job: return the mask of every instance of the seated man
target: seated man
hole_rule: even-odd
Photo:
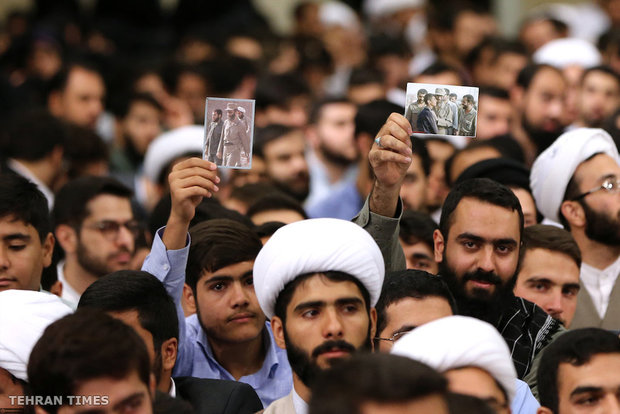
[[[189,377],[171,378],[172,370],[176,361],[178,342],[178,324],[175,306],[161,282],[145,272],[133,271],[118,271],[99,279],[86,289],[80,300],[78,309],[87,308],[99,309],[131,326],[143,339],[149,352],[152,370],[156,380],[158,390],[189,401],[198,413],[246,413],[250,414],[262,409],[262,405],[255,392],[249,385],[232,381],[201,379]]]
[[[446,381],[436,371],[421,363],[399,356],[379,354],[353,356],[350,360],[344,361],[322,375],[314,388],[309,410],[309,414],[335,414],[392,413],[421,413],[448,414],[448,408],[446,402]]]
[[[133,329],[122,322],[98,311],[90,310],[83,310],[73,314],[66,316],[50,325],[33,348],[28,365],[28,376],[30,383],[31,394],[35,399],[37,413],[73,412],[78,409],[83,411],[112,412],[152,413],[152,398],[155,392],[155,383],[151,373],[148,353],[143,341]]]
[[[577,307],[577,299],[580,288],[579,278],[581,262],[581,253],[575,241],[569,232],[554,226],[541,224],[531,226],[524,229],[523,237],[524,243],[524,253],[514,289],[514,294],[536,304],[552,316],[569,328]]]
[[[537,414],[600,413],[620,412],[620,339],[618,335],[598,328],[586,328],[570,331],[562,335],[544,351],[538,373],[538,380],[541,406]]]

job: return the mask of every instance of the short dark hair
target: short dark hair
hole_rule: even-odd
[[[453,66],[442,61],[439,60],[429,66],[417,76],[433,76],[441,74],[447,72],[451,72],[457,75],[461,80],[461,85],[466,83],[462,73],[457,67]]]
[[[84,309],[64,317],[48,326],[32,350],[28,365],[28,376],[32,394],[38,396],[62,397],[65,403],[68,396],[75,395],[80,382],[107,377],[122,379],[134,372],[138,374],[140,381],[148,387],[150,380],[150,363],[146,347],[143,341],[132,328],[119,320],[113,318],[100,311],[91,309]],[[42,408],[50,413],[55,414],[61,406],[54,404],[54,398],[49,398],[51,404],[43,404]]]
[[[618,335],[598,328],[585,328],[572,330],[561,335],[544,349],[541,358],[537,376],[537,381],[540,400],[541,405],[548,408],[557,413],[559,397],[558,392],[558,377],[560,364],[565,363],[578,367],[588,363],[594,355],[601,354],[620,353],[620,339]]]
[[[287,224],[281,222],[275,221],[270,221],[262,224],[258,226],[256,226],[255,231],[259,238],[267,237],[271,237],[274,233],[282,227]]]
[[[435,370],[422,363],[405,357],[383,353],[355,355],[342,361],[329,370],[323,371],[312,389],[312,396],[309,406],[309,414],[357,414],[362,412],[362,404],[369,402],[374,402],[386,404],[397,403],[403,403],[435,395],[445,399],[447,387],[447,380]]]
[[[264,182],[256,182],[254,183],[249,183],[236,187],[232,188],[229,198],[241,201],[243,203],[249,206],[253,204],[266,195],[274,193],[281,193],[272,183]]]
[[[186,282],[195,293],[197,283],[204,271],[213,272],[230,265],[246,261],[253,261],[262,247],[262,243],[254,231],[242,223],[228,219],[214,219],[194,225],[190,230],[190,234],[192,242],[190,247],[186,270]]]
[[[523,232],[523,255],[529,250],[539,248],[544,249],[565,254],[574,261],[578,268],[580,268],[582,259],[580,250],[571,233],[558,227],[551,225],[536,224],[525,228]]]
[[[404,113],[404,108],[403,107],[386,100],[375,100],[359,106],[355,119],[355,132],[356,138],[360,133],[365,133],[374,137],[379,131],[391,113]]]
[[[294,293],[298,286],[310,278],[316,275],[324,277],[333,282],[342,282],[346,281],[353,282],[358,288],[362,294],[365,304],[367,314],[370,309],[370,293],[358,278],[346,273],[338,271],[327,271],[325,272],[315,272],[303,274],[298,276],[294,279],[286,284],[277,297],[274,308],[274,314],[282,320],[284,326],[286,323],[286,309],[290,303]]]
[[[479,89],[479,99],[483,96],[489,96],[494,98],[508,101],[510,99],[508,91],[502,88],[494,86],[484,86]]]
[[[471,103],[475,103],[474,97],[470,94],[467,94],[462,97],[462,100],[466,100]]]
[[[14,118],[8,125],[8,131],[0,149],[3,156],[30,161],[38,161],[49,155],[56,147],[65,148],[67,137],[66,125],[47,111],[43,109],[36,109],[21,113]]]
[[[450,414],[493,414],[497,412],[483,399],[470,395],[449,392],[447,396],[447,400]]]
[[[386,311],[388,307],[394,303],[406,298],[422,299],[431,296],[445,299],[449,304],[453,314],[457,314],[457,308],[455,300],[443,278],[421,270],[408,269],[408,270],[389,272],[386,276],[384,281],[379,299],[376,306],[377,314],[377,333],[380,333],[388,325],[388,319]]]
[[[620,85],[620,76],[614,69],[607,65],[598,65],[586,69],[583,73],[581,77],[581,83],[582,85],[588,75],[594,72],[598,72],[603,73],[612,77],[616,82],[619,87]]]
[[[224,114],[223,113],[221,109],[216,109],[212,112],[218,113],[220,115]]]
[[[256,110],[260,110],[270,106],[274,106],[286,108],[290,105],[290,101],[295,97],[309,94],[310,90],[306,82],[303,77],[292,73],[285,74],[269,74],[264,76],[259,79],[255,93],[256,105]]]
[[[253,153],[263,158],[264,158],[264,150],[267,145],[272,142],[282,137],[290,134],[298,129],[293,127],[277,124],[271,124],[256,130],[255,138],[253,148]]]
[[[140,325],[152,334],[154,351],[159,354],[162,343],[171,338],[178,339],[179,335],[177,312],[172,298],[168,295],[164,286],[158,279],[149,273],[143,271],[121,270],[107,275],[92,283],[84,292],[80,298],[77,309],[88,308],[98,309],[107,312],[120,312],[137,310]]]
[[[428,95],[428,91],[426,89],[422,88],[423,89],[419,89],[417,92],[417,95],[422,94],[426,95],[427,93]]]
[[[369,66],[360,66],[362,67],[357,67],[352,70],[348,86],[350,90],[350,88],[357,86],[372,84],[378,84],[383,85],[383,74],[377,69],[373,67]]]
[[[111,177],[85,176],[71,181],[64,185],[58,193],[56,197],[52,214],[54,225],[67,224],[75,227],[80,226],[83,221],[90,213],[87,207],[87,203],[97,197],[106,194],[124,198],[131,199],[132,195],[132,191],[119,181]]]
[[[455,93],[450,93],[449,96],[450,98],[455,97],[453,98],[457,98],[457,94]]]
[[[67,175],[70,180],[86,175],[86,170],[89,165],[93,163],[100,162],[109,163],[109,151],[108,147],[101,137],[96,132],[89,128],[74,124],[69,124],[65,150],[64,154],[68,164],[68,168]]]
[[[306,220],[308,217],[301,203],[292,197],[279,192],[273,192],[275,193],[267,194],[254,202],[248,209],[246,215],[251,218],[254,215],[266,211],[290,210],[299,213]]]
[[[450,228],[452,225],[452,215],[463,198],[473,198],[480,201],[508,209],[512,211],[517,211],[519,219],[520,236],[522,236],[524,225],[524,217],[519,200],[509,188],[490,179],[486,178],[473,178],[475,179],[466,180],[455,185],[449,193],[443,205],[440,220],[439,227],[443,237],[447,240]]]
[[[531,83],[536,76],[541,70],[546,69],[550,69],[563,76],[559,69],[547,64],[538,64],[530,63],[523,68],[519,73],[516,80],[516,85],[526,90],[528,89]]]
[[[103,78],[99,69],[93,62],[81,58],[70,61],[64,64],[62,68],[49,80],[47,87],[47,97],[54,92],[63,92],[67,86],[68,81],[71,74],[74,69],[82,69],[86,71],[96,73]]]
[[[308,122],[309,125],[317,123],[320,119],[322,115],[324,108],[329,105],[336,104],[344,104],[354,106],[354,105],[351,101],[344,97],[328,97],[315,102],[310,111]]]
[[[115,115],[120,119],[125,118],[129,113],[133,104],[137,102],[145,103],[158,110],[159,111],[163,111],[163,106],[153,96],[153,95],[147,92],[133,92],[126,98],[121,100],[118,106],[115,111]]]
[[[440,227],[437,224],[427,213],[410,210],[404,210],[400,222],[400,227],[399,236],[406,244],[414,244],[420,242],[422,242],[429,246],[432,250],[434,247],[433,232]]]
[[[45,197],[35,184],[20,175],[6,173],[0,175],[0,218],[11,217],[31,225],[36,229],[42,243],[52,230],[47,199]]]
[[[425,104],[428,104],[432,98],[436,97],[436,95],[429,93],[427,93],[424,97],[423,99]]]

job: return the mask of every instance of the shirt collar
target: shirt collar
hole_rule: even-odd
[[[307,414],[308,412],[308,403],[305,402],[296,392],[294,388],[293,387],[292,395],[293,405],[295,410],[295,414]]]
[[[170,389],[168,393],[171,397],[175,398],[176,396],[176,386],[173,378],[171,376],[170,381],[171,379],[171,384]]]

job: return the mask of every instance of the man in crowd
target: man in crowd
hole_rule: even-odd
[[[416,269],[423,270],[432,274],[437,274],[438,270],[438,265],[434,257],[434,247],[433,236],[434,230],[438,229],[437,225],[429,215],[425,213],[417,211],[405,210],[400,221],[400,228],[399,239],[405,255],[407,269]]]
[[[250,152],[249,143],[247,136],[245,124],[240,121],[236,116],[236,106],[232,103],[228,103],[226,108],[227,118],[224,122],[222,128],[222,135],[217,152],[217,157],[222,159],[223,165],[230,167],[241,167],[241,150],[249,157]]]
[[[480,89],[479,94],[479,101],[476,138],[481,140],[490,139],[497,136],[508,134],[512,127],[514,112],[507,91],[494,87],[485,87]]]
[[[217,150],[220,145],[222,134],[222,129],[224,122],[222,119],[222,109],[215,109],[212,113],[211,124],[210,122],[209,128],[206,139],[205,144],[206,159],[211,162],[221,165],[221,159],[217,159]]]
[[[620,411],[620,399],[618,393],[620,386],[620,340],[616,334],[597,328],[571,330],[561,336],[544,351],[540,364],[538,379],[541,407],[537,414],[604,413],[615,413]]]
[[[457,95],[454,93],[450,93],[450,90],[448,88],[444,88],[445,92],[445,96],[446,102],[450,107],[453,113],[452,126],[448,130],[448,135],[455,135],[458,128],[458,106],[456,102]]]
[[[620,104],[620,77],[614,70],[607,66],[596,66],[585,70],[582,76],[577,96],[577,101],[578,117],[576,121],[573,125],[577,127],[601,128],[605,120],[612,116],[616,111]]]
[[[428,93],[426,89],[419,89],[417,92],[417,100],[413,102],[408,106],[407,111],[405,116],[412,126],[417,125],[417,120],[419,113],[425,108],[425,103],[424,99],[427,94]]]
[[[620,156],[612,139],[604,130],[580,128],[563,134],[545,151],[536,159],[530,175],[531,187],[538,208],[547,219],[562,223],[565,229],[569,230],[580,249],[582,258],[580,278],[581,293],[578,297],[576,314],[571,326],[575,328],[592,326],[607,329],[620,329],[620,285],[618,281],[620,270],[620,223],[618,219],[619,200],[617,196],[620,173]]]
[[[472,95],[468,94],[463,96],[462,101],[462,106],[459,113],[459,122],[458,135],[465,136],[476,137],[477,110],[474,108],[475,104],[474,99]]]
[[[81,295],[89,285],[104,275],[118,270],[129,269],[141,228],[134,216],[131,205],[131,191],[115,179],[108,177],[87,176],[69,182],[60,191],[52,214],[56,238],[65,255],[64,260],[59,263],[57,269],[58,279],[63,285],[62,297],[75,307]]]
[[[449,134],[451,128],[453,124],[454,118],[452,111],[452,107],[447,103],[448,97],[446,93],[444,88],[436,88],[435,95],[437,100],[437,104],[434,110],[437,117],[438,133],[443,135]]]
[[[425,106],[419,114],[416,122],[415,131],[418,132],[438,134],[439,132],[437,125],[437,118],[434,109],[437,105],[437,99],[435,95],[428,93],[430,94],[425,95],[424,100]]]
[[[514,290],[514,294],[536,304],[549,314],[563,323],[566,328],[570,327],[577,305],[580,287],[579,280],[579,269],[581,265],[581,254],[575,241],[568,231],[553,226],[540,224],[524,228],[523,236],[523,255]]]

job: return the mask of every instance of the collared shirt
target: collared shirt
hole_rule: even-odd
[[[328,171],[322,161],[320,161],[316,153],[309,149],[306,153],[306,159],[308,163],[310,179],[310,192],[305,202],[305,207],[307,210],[332,194],[344,185],[354,184],[358,173],[358,166],[354,163],[350,165],[339,180],[331,183]],[[352,216],[347,219],[352,218],[359,210],[359,208]]]
[[[293,401],[293,405],[295,409],[295,413],[298,414],[307,414],[308,412],[308,403],[305,402],[296,392],[294,388],[293,387],[292,397]]]
[[[604,319],[609,303],[610,295],[617,278],[620,271],[620,255],[613,264],[602,270],[593,267],[587,264],[582,262],[580,276],[583,283],[592,300],[593,303],[601,319]]]
[[[64,269],[65,261],[61,260],[57,266],[57,276],[58,280],[62,283],[62,291],[61,298],[67,302],[75,311],[79,302],[81,296],[69,283],[66,279],[64,275]]]
[[[22,164],[16,160],[12,159],[7,159],[7,166],[20,175],[32,181],[43,194],[46,197],[50,211],[53,207],[54,199],[54,194],[52,190],[35,175],[26,167]]]
[[[329,195],[313,205],[309,205],[306,210],[310,218],[321,218],[326,217],[346,220],[350,220],[358,214],[364,204],[364,200],[357,190],[356,181],[344,183],[336,189]]]
[[[179,342],[177,360],[173,372],[173,376],[191,376],[201,378],[235,380],[230,373],[215,360],[211,347],[196,315],[185,318],[181,305],[181,298],[185,277],[185,269],[189,252],[190,238],[185,248],[178,250],[167,250],[161,239],[163,232],[163,227],[156,234],[151,251],[143,265],[142,270],[151,273],[163,283],[169,295],[174,299],[179,322]],[[263,364],[259,371],[243,377],[239,380],[252,386],[258,395],[265,408],[275,400],[288,395],[292,388],[292,373],[285,350],[279,348],[275,343],[269,323],[266,323],[264,333],[265,347],[267,351]]]

